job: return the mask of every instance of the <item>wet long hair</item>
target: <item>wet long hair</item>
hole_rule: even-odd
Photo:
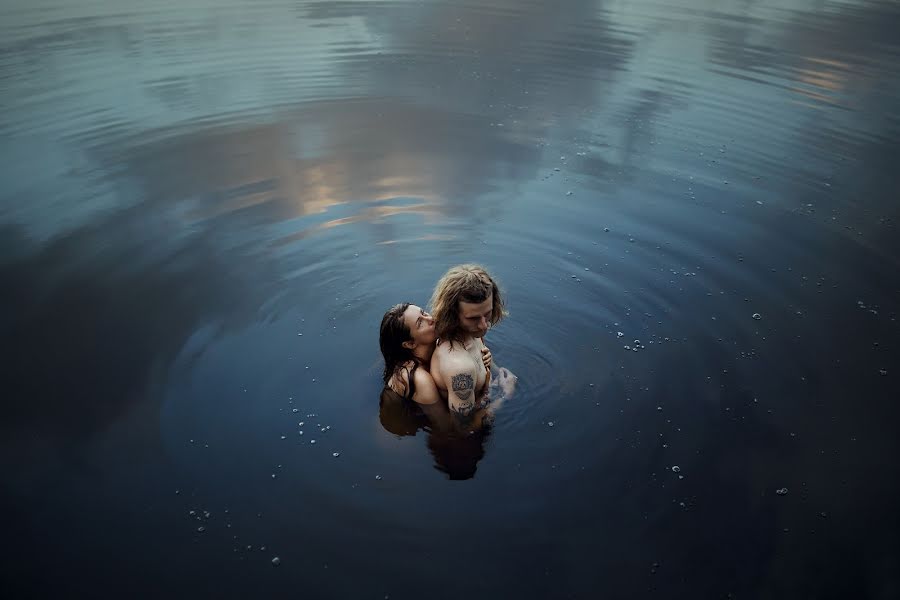
[[[381,322],[379,339],[380,347],[384,360],[383,382],[387,387],[391,378],[405,369],[407,370],[407,388],[404,397],[411,400],[415,392],[414,373],[419,364],[419,360],[414,356],[412,349],[403,346],[404,342],[413,340],[409,330],[403,319],[404,314],[410,303],[406,302],[394,306],[385,313]],[[410,361],[414,362],[412,368],[408,369],[404,365]]]
[[[491,327],[499,323],[506,314],[505,305],[498,286],[482,266],[474,264],[465,264],[451,267],[437,283],[430,302],[432,315],[435,321],[435,331],[439,338],[461,343],[466,336],[459,323],[459,302],[480,303],[492,295],[492,315],[490,321]]]

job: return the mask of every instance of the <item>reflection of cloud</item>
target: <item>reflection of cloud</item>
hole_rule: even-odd
[[[672,109],[675,104],[675,99],[665,92],[654,90],[642,90],[637,96],[629,111],[625,120],[624,133],[624,138],[621,144],[621,164],[630,166],[635,155],[642,147],[647,145],[654,134],[654,124],[661,113]]]
[[[798,7],[788,14],[789,18],[773,27],[773,21],[748,15],[717,15],[707,26],[710,37],[710,59],[713,64],[733,69],[732,76],[743,77],[753,74],[775,74],[802,85],[788,86],[791,91],[831,105],[846,105],[836,97],[840,92],[849,92],[857,96],[869,92],[871,78],[891,76],[877,71],[885,69],[896,76],[896,61],[878,61],[852,65],[861,57],[881,57],[885,49],[896,45],[896,32],[900,26],[900,14],[887,3],[872,1],[825,10],[814,3]],[[779,80],[753,78],[758,84],[779,85]]]
[[[283,123],[169,132],[153,136],[159,140],[147,144],[139,139],[124,143],[112,142],[93,150],[98,160],[112,166],[126,157],[123,166],[115,167],[163,206],[176,206],[180,217],[203,221],[254,208],[264,224],[283,223],[298,217],[316,217],[297,224],[299,229],[320,229],[403,214],[415,214],[432,219],[441,214],[478,214],[484,207],[469,200],[503,185],[503,180],[531,177],[541,156],[535,147],[507,139],[500,130],[486,128],[486,117],[445,113],[435,110],[378,100],[308,104],[294,113],[283,113]],[[320,131],[313,143],[302,138],[311,126]],[[353,214],[331,215],[336,206],[345,206]],[[416,199],[411,203],[390,202],[402,198]],[[483,130],[492,135],[476,135]]]
[[[526,123],[549,123],[547,111],[559,110],[570,115],[573,107],[594,107],[606,86],[596,85],[610,74],[624,68],[635,46],[632,39],[616,32],[601,2],[586,0],[567,3],[564,10],[551,3],[523,5],[517,1],[506,0],[463,10],[451,3],[400,5],[319,2],[308,5],[310,19],[361,18],[383,46],[385,55],[378,57],[349,57],[343,65],[342,77],[355,83],[363,82],[372,95],[410,97],[415,102],[478,113],[488,112]]]
[[[531,144],[576,115],[570,108],[596,106],[605,75],[624,68],[634,41],[614,31],[601,4],[581,0],[561,11],[553,5],[521,7],[513,1],[460,11],[454,5],[375,5],[351,2],[210,11],[189,1],[167,14],[142,10],[127,16],[96,7],[60,6],[47,10],[36,23],[34,13],[12,15],[3,51],[18,59],[0,64],[0,74],[18,90],[0,118],[0,129],[13,136],[37,140],[35,132],[47,132],[46,145],[19,145],[44,156],[64,139],[66,159],[85,152],[93,160],[105,145],[100,171],[116,164],[118,150],[143,154],[145,167],[128,166],[127,177],[137,177],[161,199],[192,199],[186,219],[211,219],[239,211],[276,209],[280,215],[315,215],[341,203],[406,196],[420,198],[449,212],[479,215],[470,198],[507,186],[491,179],[513,180],[531,172],[540,158]],[[47,228],[51,194],[44,188],[30,208],[18,208],[17,221]],[[123,195],[112,192],[95,211],[118,210]],[[62,210],[73,212],[80,199],[71,191]],[[258,193],[219,193],[257,185]],[[58,171],[74,179],[66,163]]]
[[[836,217],[825,222],[826,226],[857,230],[855,241],[893,261],[899,256],[894,226],[900,213],[893,197],[900,184],[897,170],[891,162],[900,151],[900,122],[896,108],[900,99],[900,64],[889,56],[898,49],[897,32],[900,28],[900,12],[889,3],[867,2],[824,12],[801,12],[791,19],[775,42],[781,50],[779,67],[804,87],[795,90],[829,107],[838,104],[847,110],[822,110],[815,120],[807,121],[797,134],[804,147],[830,149],[828,153],[816,153],[815,157],[828,162],[825,173],[812,173],[787,178],[782,194],[795,199],[797,205],[822,207],[823,191],[828,192],[828,202]],[[850,184],[839,192],[830,187],[836,176]],[[828,187],[807,185],[810,180],[826,182]]]
[[[384,240],[377,243],[380,245],[388,245],[406,242],[448,241],[454,238],[449,235],[427,234],[429,235],[424,235],[410,238],[391,240]]]
[[[811,86],[821,88],[828,91],[835,92],[841,91],[845,86],[845,73],[849,65],[843,62],[816,58],[808,58],[807,62],[811,65],[807,68],[800,68],[797,70],[798,74],[798,80],[803,83]]]

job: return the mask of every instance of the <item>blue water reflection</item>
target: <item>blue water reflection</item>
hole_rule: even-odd
[[[0,7],[0,179],[0,324],[4,338],[3,501],[14,556],[3,567],[18,596],[111,595],[121,587],[138,596],[459,597],[893,597],[900,588],[898,486],[889,457],[895,455],[898,257],[896,159],[900,134],[900,11],[894,2],[769,1],[591,2],[218,2],[78,4],[46,0]],[[520,396],[503,410],[492,433],[469,449],[452,449],[424,431],[386,426],[381,414],[377,325],[385,309],[402,300],[425,305],[436,280],[449,264],[483,262],[506,290],[511,316],[487,336],[497,362],[520,375]]]

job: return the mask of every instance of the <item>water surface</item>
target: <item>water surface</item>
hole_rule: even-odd
[[[43,0],[0,8],[0,137],[0,325],[3,333],[2,508],[9,523],[4,577],[21,596],[45,596],[413,598],[621,598],[892,598],[900,594],[898,439],[898,141],[900,134],[900,11],[894,1],[565,2],[253,2],[73,3]],[[481,262],[497,277],[507,297],[510,316],[486,337],[497,362],[520,375],[520,394],[500,413],[493,433],[463,456],[464,478],[452,478],[445,448],[424,431],[390,432],[379,417],[380,359],[376,338],[382,312],[398,301],[424,304],[442,271],[459,262]]]

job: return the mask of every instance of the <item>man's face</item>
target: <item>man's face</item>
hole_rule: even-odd
[[[473,303],[462,301],[459,302],[459,309],[460,327],[467,333],[475,337],[483,337],[487,332],[490,326],[490,320],[492,316],[492,308],[493,298],[490,294],[485,301],[478,303]]]

